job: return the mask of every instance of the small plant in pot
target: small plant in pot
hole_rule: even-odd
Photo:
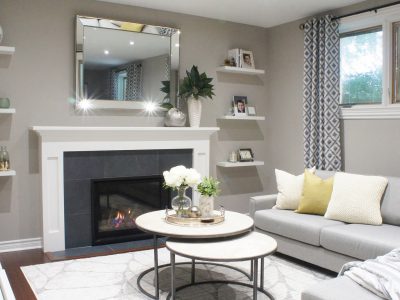
[[[199,73],[197,66],[192,66],[190,73],[187,69],[186,74],[180,86],[180,90],[179,94],[182,98],[187,100],[188,104],[189,120],[191,127],[199,127],[200,125],[202,105],[201,100],[204,98],[208,98],[212,99],[212,96],[214,96],[214,87],[211,83],[213,79],[208,77],[205,73]]]
[[[201,182],[197,185],[197,190],[201,195],[199,202],[199,207],[202,217],[210,217],[213,215],[214,207],[214,199],[219,193],[220,192],[219,187],[219,183],[215,178],[211,177],[204,177]]]

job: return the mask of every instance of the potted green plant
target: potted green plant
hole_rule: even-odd
[[[187,100],[190,126],[193,127],[199,127],[200,123],[202,107],[201,99],[206,98],[212,99],[212,96],[214,96],[214,87],[211,83],[213,79],[208,77],[205,73],[199,73],[197,66],[192,66],[190,73],[187,69],[186,74],[181,84],[179,94],[181,98]]]
[[[219,193],[220,192],[219,187],[219,183],[215,178],[211,177],[204,177],[201,182],[197,185],[197,190],[200,194],[201,196],[199,202],[199,208],[202,216],[205,217],[211,217],[213,213],[214,209],[214,199]]]

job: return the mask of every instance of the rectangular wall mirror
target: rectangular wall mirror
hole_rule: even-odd
[[[148,102],[158,103],[163,102],[170,102],[175,105],[179,79],[179,40],[180,30],[173,28],[156,26],[91,17],[77,16],[76,25],[76,45],[75,49],[76,65],[76,96],[77,104],[85,102],[94,108],[137,109],[143,109]]]

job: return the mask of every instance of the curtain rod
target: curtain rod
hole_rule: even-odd
[[[374,11],[375,13],[380,9],[400,4],[400,1],[395,1],[397,2],[394,2],[386,4],[373,7],[366,9],[343,15],[333,17],[332,20],[338,20],[342,18],[348,17],[364,13]],[[299,29],[304,30],[304,27],[305,23],[303,23],[299,25]]]

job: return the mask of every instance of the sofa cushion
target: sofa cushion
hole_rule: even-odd
[[[384,194],[383,199],[381,205],[381,212],[383,220],[383,223],[387,224],[396,225],[400,225],[400,178],[396,177],[387,177],[388,181],[388,185]]]
[[[339,172],[337,172],[334,177],[334,182],[332,195],[325,215],[326,218],[352,223],[378,225],[382,225],[382,218],[380,208],[381,200],[386,188],[388,180],[384,177],[378,176],[369,176],[354,174]]]
[[[298,207],[295,212],[300,213],[307,214],[324,215],[328,206],[331,197],[333,186],[333,177],[324,180],[316,175],[312,174],[307,170],[305,170],[304,177],[303,193]]]
[[[334,226],[322,228],[320,239],[320,244],[326,249],[363,260],[374,258],[380,255],[383,255],[400,246],[400,227],[386,224],[379,226],[356,224],[350,224],[343,226]]]
[[[320,232],[323,227],[328,226],[335,226],[339,225],[346,226],[342,222],[326,219],[322,216],[302,214],[298,214],[292,211],[284,210],[271,209],[269,210],[264,210],[256,211],[254,218],[255,226],[260,229],[269,232],[303,242],[311,245],[320,246]]]
[[[310,287],[303,291],[301,296],[301,300],[352,300],[356,299],[369,300],[382,300],[382,299],[356,283],[349,278],[345,276],[341,276],[330,280],[323,281],[315,285]]]
[[[297,176],[291,174],[281,170],[275,169],[275,173],[277,185],[278,193],[275,208],[280,209],[286,209],[293,210],[297,209],[300,200],[302,195],[303,189],[304,177],[304,173]],[[310,172],[315,173],[315,167],[309,170]]]

